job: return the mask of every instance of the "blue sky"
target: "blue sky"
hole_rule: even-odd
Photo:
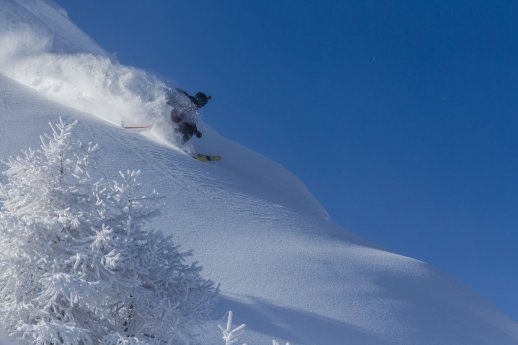
[[[328,210],[334,219],[346,228],[390,250],[429,262],[474,289],[518,321],[518,235],[518,44],[518,1],[305,1],[301,0],[221,1],[204,0],[182,1],[93,0],[87,1],[57,0],[66,8],[74,22],[122,62],[149,70],[193,92],[203,90],[214,97],[204,113],[204,119],[222,134],[282,163],[301,178]]]

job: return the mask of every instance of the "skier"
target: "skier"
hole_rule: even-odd
[[[176,90],[184,96],[183,99],[176,99],[173,93],[169,92],[167,97],[168,99],[167,104],[173,107],[171,111],[171,119],[177,128],[178,132],[182,134],[182,139],[181,143],[184,144],[194,135],[199,138],[201,138],[202,134],[198,129],[196,125],[196,117],[197,111],[207,104],[211,97],[201,92],[197,92],[194,96],[189,95],[186,91],[177,88]]]

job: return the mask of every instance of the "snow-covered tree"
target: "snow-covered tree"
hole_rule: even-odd
[[[0,186],[0,306],[2,324],[10,335],[31,344],[191,344],[196,331],[211,309],[217,290],[212,282],[201,277],[197,263],[187,264],[186,259],[191,253],[181,251],[171,238],[152,228],[148,221],[158,214],[158,198],[155,194],[149,197],[139,194],[138,172],[121,173],[122,181],[109,183],[91,176],[96,174],[92,155],[96,149],[96,145],[84,145],[71,134],[75,124],[66,124],[61,120],[52,127],[52,134],[42,136],[39,150],[26,150],[20,155],[4,162],[7,166],[4,182]]]
[[[228,314],[226,327],[219,325],[218,326],[222,332],[222,338],[225,342],[225,345],[231,345],[237,342],[238,342],[238,337],[244,333],[244,329],[246,328],[246,324],[242,324],[234,328],[232,323],[233,319],[233,312],[229,310]],[[245,345],[247,344],[242,344]]]
[[[246,330],[246,325],[244,324],[234,327],[233,322],[233,312],[229,311],[227,315],[227,320],[226,327],[219,325],[218,326],[222,332],[222,339],[225,341],[225,345],[235,345],[238,341],[238,337],[244,334],[245,328]],[[276,339],[272,340],[272,345],[281,345]],[[285,345],[291,345],[288,341]],[[247,345],[245,342],[243,345]]]

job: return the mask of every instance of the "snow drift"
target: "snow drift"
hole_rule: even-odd
[[[0,157],[5,158],[28,146],[37,146],[40,134],[59,116],[80,120],[77,133],[83,141],[95,140],[103,148],[98,163],[107,178],[116,176],[119,170],[140,168],[144,178],[167,198],[166,212],[156,221],[156,226],[170,231],[184,248],[192,248],[209,279],[221,283],[223,295],[214,314],[215,325],[226,310],[233,309],[237,323],[246,323],[251,331],[241,340],[253,344],[264,344],[272,338],[284,339],[300,345],[384,344],[454,345],[461,344],[518,344],[518,325],[471,291],[425,263],[376,248],[334,224],[301,181],[276,163],[224,138],[202,123],[203,139],[193,144],[198,151],[221,154],[224,158],[216,164],[205,164],[195,161],[176,148],[167,134],[151,131],[141,135],[120,129],[120,122],[147,119],[160,123],[168,115],[163,103],[162,82],[138,69],[120,65],[71,23],[64,11],[50,1],[32,0],[0,0],[0,96],[1,138]],[[217,344],[218,332],[214,324],[215,335],[208,333],[206,343]]]

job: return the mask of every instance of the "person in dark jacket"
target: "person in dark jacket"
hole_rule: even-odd
[[[175,100],[172,93],[169,94],[167,104],[172,106],[171,115],[171,120],[176,126],[178,132],[182,134],[182,138],[181,143],[184,144],[191,139],[194,134],[196,137],[201,138],[202,134],[198,129],[196,125],[196,115],[197,111],[206,105],[211,98],[212,97],[206,95],[202,92],[197,92],[194,96],[190,95],[185,91],[177,88],[178,93],[179,93],[186,97],[188,101],[184,102],[181,100]]]

